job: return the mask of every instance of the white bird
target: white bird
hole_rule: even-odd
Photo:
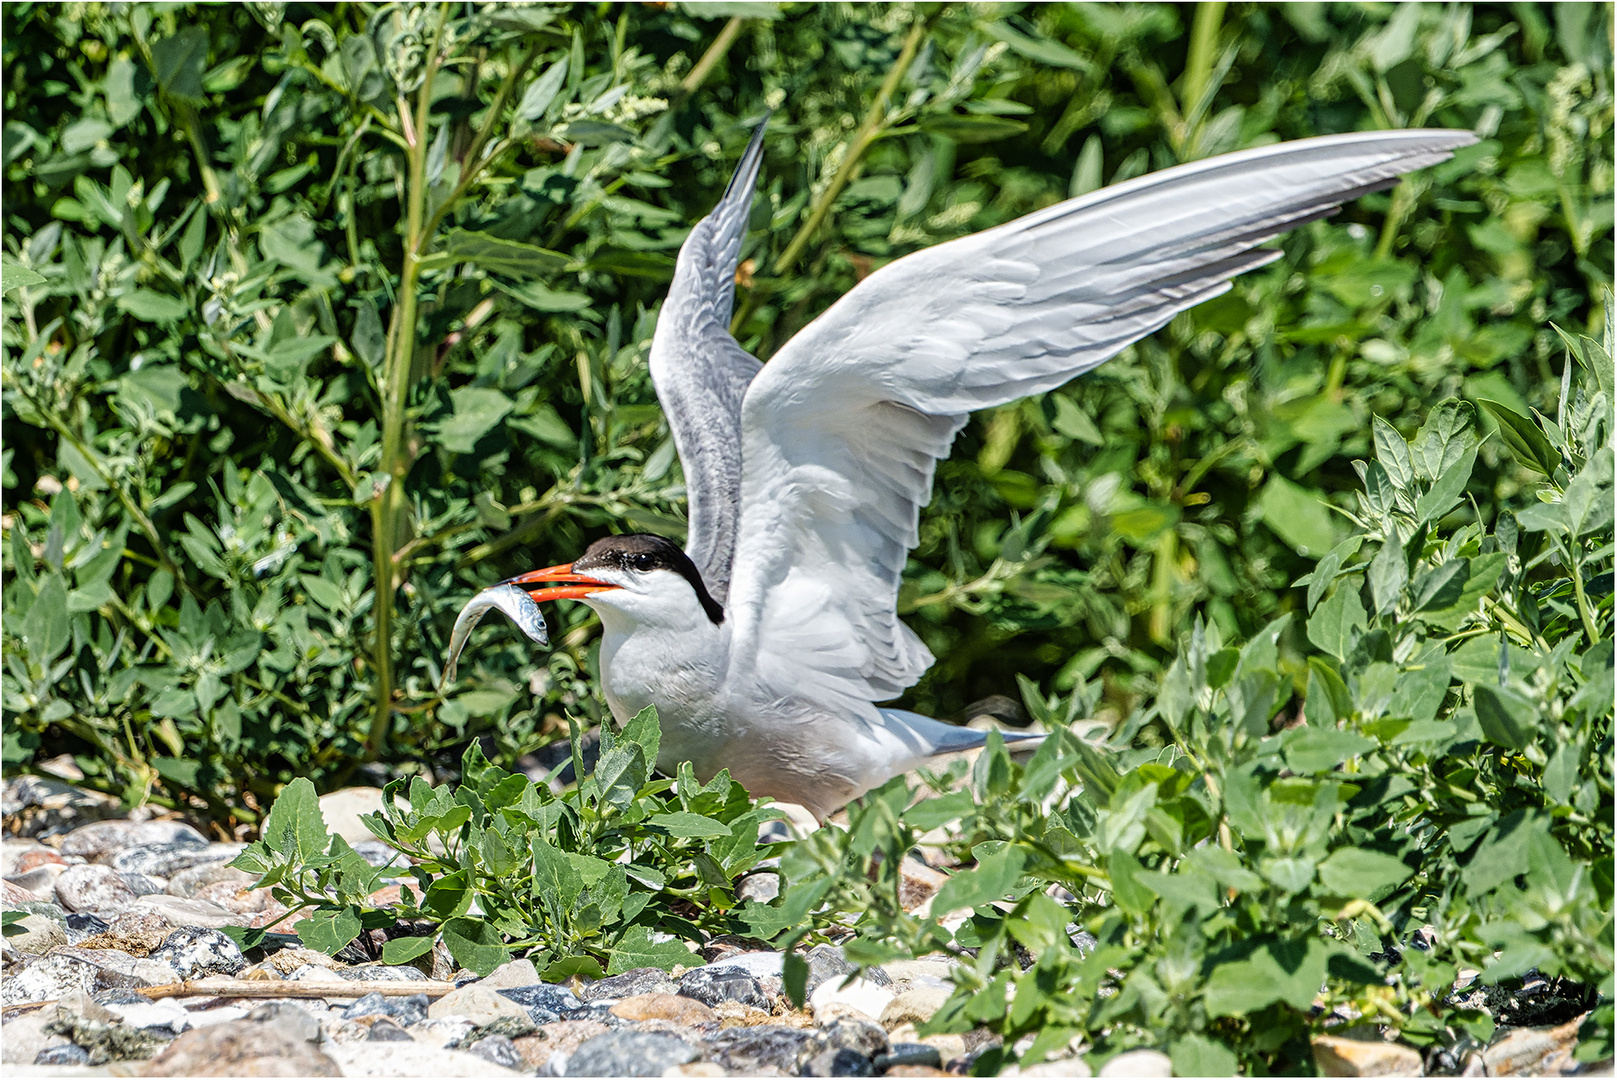
[[[1281,256],[1259,245],[1476,141],[1469,131],[1375,131],[1286,142],[1185,164],[1062,202],[995,228],[913,253],[875,271],[783,346],[766,367],[742,349],[729,333],[735,274],[763,150],[760,123],[720,204],[685,240],[651,346],[650,370],[683,463],[690,512],[687,548],[653,535],[620,535],[598,541],[574,562],[520,575],[513,584],[559,583],[530,593],[534,600],[579,597],[599,614],[603,628],[600,661],[604,695],[619,723],[654,704],[662,729],[658,766],[669,775],[685,760],[704,781],[725,767],[754,794],[800,804],[822,819],[859,795],[938,754],[982,745],[984,734],[877,703],[896,698],[932,664],[933,656],[895,612],[900,579],[938,463],[972,412],[1057,388],[1167,323],[1174,315],[1229,289],[1229,278]]]

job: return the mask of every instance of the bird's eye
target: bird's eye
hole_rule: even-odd
[[[656,560],[652,554],[643,552],[635,554],[631,558],[631,564],[636,570],[648,571],[654,568]]]

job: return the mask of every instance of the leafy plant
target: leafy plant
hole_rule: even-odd
[[[943,794],[923,800],[900,778],[851,809],[846,833],[823,829],[790,850],[781,863],[788,885],[777,907],[752,913],[754,929],[787,943],[803,940],[802,920],[859,930],[847,954],[861,965],[940,950],[959,956],[955,993],[929,1030],[991,1028],[1005,1043],[977,1060],[979,1073],[1034,1063],[1078,1037],[1092,1047],[1091,1062],[1140,1045],[1163,1048],[1186,1076],[1310,1069],[1309,1035],[1360,1022],[1391,1027],[1408,1044],[1440,1049],[1491,1036],[1495,1021],[1455,991],[1471,979],[1497,984],[1534,970],[1591,988],[1578,1057],[1595,1061],[1612,1054],[1612,716],[1612,327],[1602,341],[1572,337],[1558,421],[1495,410],[1513,454],[1542,475],[1529,500],[1485,523],[1466,493],[1482,445],[1472,406],[1452,398],[1435,406],[1412,440],[1377,418],[1374,459],[1363,463],[1355,531],[1306,574],[1307,620],[1285,614],[1240,644],[1198,621],[1149,704],[1137,709],[1100,749],[1074,737],[1064,724],[1093,706],[1089,687],[1050,701],[1024,683],[1028,709],[1055,722],[1054,733],[1023,768],[994,739],[960,790],[961,769],[933,782]],[[922,918],[900,905],[898,863],[926,835],[973,868],[950,877]],[[1148,725],[1161,728],[1163,746],[1139,738]]]
[[[1286,239],[1285,258],[1068,389],[977,418],[940,474],[902,602],[940,662],[905,704],[947,716],[1026,677],[1059,694],[1087,679],[1103,716],[1121,722],[1152,694],[1195,612],[1236,641],[1304,602],[1290,583],[1343,538],[1373,413],[1408,431],[1422,403],[1451,396],[1555,413],[1554,338],[1544,324],[1594,327],[1611,270],[1610,13],[1601,5],[1433,6],[1041,6],[755,5],[734,16],[707,7],[131,5],[0,9],[7,203],[0,286],[5,594],[4,765],[14,770],[69,752],[95,788],[201,812],[225,833],[250,828],[286,783],[450,777],[468,740],[487,735],[502,766],[604,713],[591,679],[595,620],[581,604],[560,611],[556,650],[540,660],[516,637],[484,634],[462,680],[440,696],[438,661],[460,599],[537,562],[556,563],[611,527],[681,533],[682,480],[646,374],[645,355],[676,245],[715,199],[755,120],[775,108],[737,305],[741,340],[762,356],[885,260],[1150,169],[1279,138],[1419,123],[1474,128],[1485,138],[1473,151]],[[1521,482],[1496,439],[1480,447],[1471,493],[1490,518]]]
[[[296,926],[303,943],[334,955],[365,930],[424,920],[428,933],[387,940],[380,955],[389,963],[404,963],[428,952],[440,938],[460,965],[484,975],[522,950],[550,980],[578,973],[596,977],[646,966],[698,965],[701,961],[684,942],[743,928],[736,917],[735,881],[776,849],[759,843],[759,827],[779,813],[752,801],[724,770],[705,785],[696,782],[687,763],[672,780],[651,778],[660,736],[654,709],[647,708],[617,736],[606,728],[595,770],[563,794],[488,763],[476,742],[466,749],[461,784],[433,787],[418,777],[386,786],[383,810],[364,819],[377,838],[408,859],[408,874],[373,868],[339,837],[327,835],[312,785],[304,779],[287,786],[265,821],[261,837],[231,864],[254,874],[292,914],[313,911]],[[379,907],[368,900],[387,878],[402,875],[401,903]],[[584,775],[575,729],[572,765]]]

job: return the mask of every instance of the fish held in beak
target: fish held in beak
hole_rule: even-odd
[[[454,681],[458,658],[473,628],[490,609],[497,609],[509,618],[533,641],[542,646],[548,646],[549,642],[546,623],[534,598],[526,591],[510,583],[503,583],[480,592],[462,609],[452,629],[443,681],[444,685]]]

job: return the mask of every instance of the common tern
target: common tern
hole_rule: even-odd
[[[1056,204],[1000,226],[910,254],[871,273],[761,365],[729,333],[737,265],[762,157],[764,124],[759,124],[721,201],[685,240],[653,340],[649,367],[684,468],[688,501],[688,543],[638,533],[601,539],[575,561],[513,577],[535,601],[575,597],[595,609],[603,626],[599,666],[606,700],[619,723],[655,704],[662,729],[658,766],[669,775],[686,760],[704,781],[725,767],[755,795],[800,804],[821,820],[862,793],[938,754],[980,746],[985,734],[878,703],[895,699],[933,663],[933,656],[895,611],[901,575],[934,474],[971,412],[1049,391],[1090,370],[1183,311],[1230,288],[1231,277],[1278,259],[1281,251],[1258,246],[1477,141],[1469,131],[1373,131],[1284,142],[1180,165]]]

